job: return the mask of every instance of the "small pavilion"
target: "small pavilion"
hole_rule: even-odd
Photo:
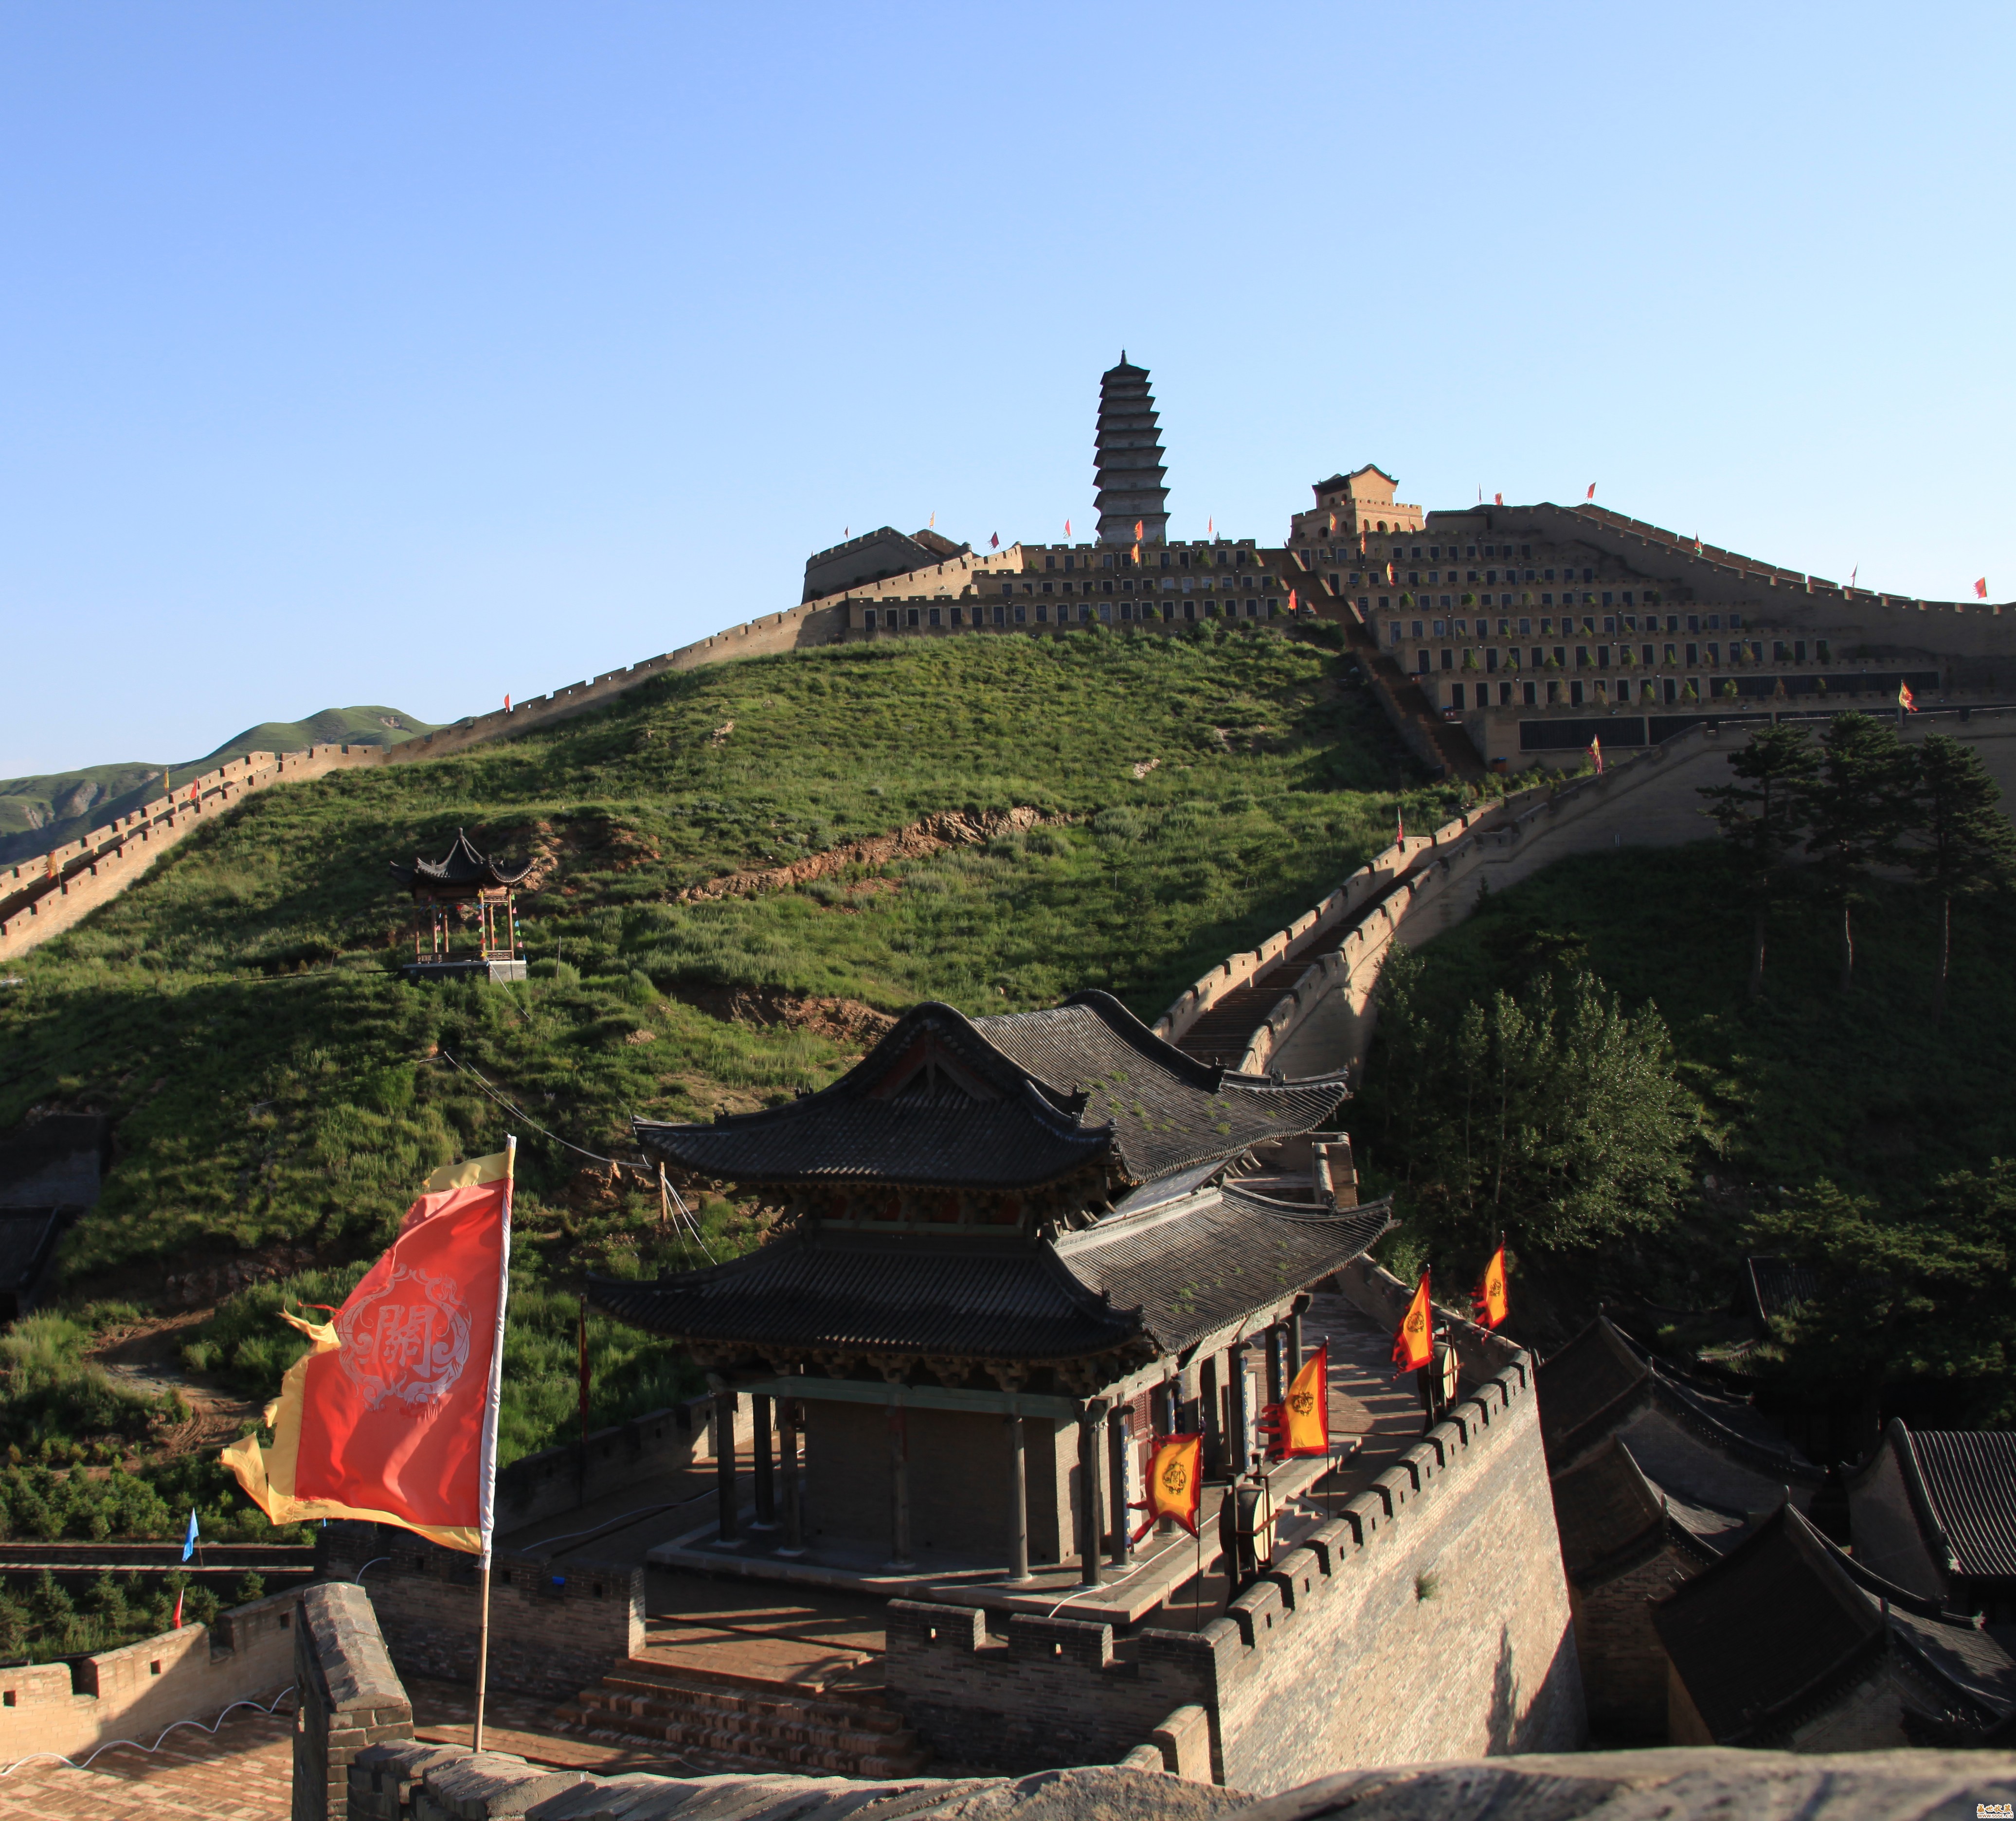
[[[414,960],[402,970],[409,980],[480,975],[500,981],[526,978],[526,965],[518,937],[515,895],[532,872],[531,863],[511,871],[475,848],[459,828],[455,842],[442,859],[434,862],[416,857],[410,866],[391,862],[392,874],[410,893],[414,903]],[[474,906],[480,944],[477,956],[456,959],[452,952],[452,927],[458,906]]]
[[[942,1003],[916,1006],[841,1081],[778,1107],[691,1125],[636,1121],[636,1136],[672,1182],[755,1188],[784,1209],[777,1236],[745,1258],[650,1282],[592,1281],[591,1300],[607,1313],[689,1347],[731,1416],[738,1393],[754,1400],[757,1524],[782,1533],[773,1557],[868,1572],[993,1571],[1010,1585],[1075,1557],[1082,1588],[1129,1559],[1130,1518],[1154,1432],[1201,1433],[1208,1476],[1224,1482],[1254,1464],[1260,1401],[1277,1402],[1302,1358],[1301,1318],[1311,1289],[1361,1254],[1390,1222],[1385,1204],[1340,1209],[1328,1195],[1297,1202],[1226,1179],[1228,1172],[1319,1132],[1345,1096],[1341,1074],[1287,1081],[1198,1062],[1160,1039],[1110,995],[1093,991],[1035,1013],[969,1018]],[[711,1549],[750,1550],[725,1450]]]

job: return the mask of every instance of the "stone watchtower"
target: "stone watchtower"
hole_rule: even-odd
[[[1147,370],[1129,364],[1123,350],[1121,362],[1103,375],[1096,437],[1096,476],[1098,541],[1103,545],[1129,545],[1138,538],[1146,544],[1166,542],[1167,493],[1157,416]]]

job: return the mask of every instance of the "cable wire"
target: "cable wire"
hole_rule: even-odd
[[[164,1740],[176,1730],[193,1726],[214,1735],[230,1714],[241,1707],[272,1715],[283,1702],[295,1697],[297,1690],[291,1686],[285,1689],[268,1704],[248,1699],[234,1702],[225,1708],[213,1724],[193,1719],[178,1721],[166,1729],[150,1747],[132,1740],[117,1740],[101,1744],[80,1762],[53,1752],[34,1752],[0,1768],[0,1777],[9,1776],[23,1765],[43,1758],[52,1759],[80,1771],[85,1770],[103,1752],[124,1746],[150,1754],[159,1752]]]

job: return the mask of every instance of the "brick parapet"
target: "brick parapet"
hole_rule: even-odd
[[[1110,1627],[1082,1621],[1014,1618],[1005,1639],[991,1636],[978,1610],[919,1602],[891,1603],[887,1685],[911,1725],[939,1748],[1014,1770],[1049,1740],[1111,1762],[1153,1733],[1152,1710],[1193,1703],[1208,1717],[1216,1780],[1265,1793],[1342,1765],[1455,1755],[1469,1750],[1566,1748],[1579,1743],[1582,1724],[1579,1679],[1528,1356],[1480,1330],[1470,1350],[1483,1372],[1447,1417],[1196,1632],[1147,1627],[1117,1645]],[[1385,1287],[1370,1280],[1348,1287],[1371,1301]]]
[[[293,1758],[292,1821],[340,1821],[350,1813],[350,1766],[365,1748],[387,1741],[409,1740],[413,1729],[410,1703],[384,1645],[369,1596],[353,1582],[319,1582],[295,1595],[298,1618],[294,1641],[297,1709]]]

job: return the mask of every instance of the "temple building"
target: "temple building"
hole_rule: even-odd
[[[1868,1458],[1845,1477],[1856,1556],[1874,1571],[1920,1596],[1940,1602],[1949,1610],[2005,1626],[2016,1624],[2016,1435],[2003,1432],[1913,1431],[1895,1418]]]
[[[1203,1433],[1209,1474],[1226,1480],[1251,1466],[1262,1396],[1275,1400],[1301,1360],[1301,1315],[1311,1289],[1359,1257],[1389,1223],[1386,1204],[1340,1209],[1332,1197],[1291,1199],[1276,1176],[1242,1186],[1227,1171],[1266,1161],[1327,1124],[1345,1093],[1341,1075],[1286,1081],[1201,1063],[1161,1040],[1107,994],[1087,991],[1046,1011],[970,1018],[940,1003],[915,1007],[841,1081],[782,1107],[694,1125],[638,1121],[636,1136],[675,1186],[711,1182],[757,1189],[783,1210],[780,1233],[747,1257],[646,1283],[595,1280],[591,1298],[607,1313],[690,1348],[723,1399],[755,1398],[758,1517],[779,1521],[777,1555],[856,1569],[928,1567],[1026,1581],[1034,1564],[1077,1562],[1084,1586],[1128,1556],[1128,1519],[1153,1432]],[[729,1463],[712,1547],[745,1548]]]
[[[1123,352],[1121,362],[1103,376],[1096,445],[1096,497],[1097,541],[1103,545],[1158,545],[1166,541],[1168,516],[1162,451],[1155,408],[1147,369],[1130,365]]]
[[[408,890],[414,903],[414,960],[402,970],[409,981],[479,974],[494,981],[524,980],[527,966],[518,939],[516,893],[525,886],[533,869],[531,862],[512,870],[475,848],[459,828],[454,844],[440,862],[416,857],[412,864],[390,863],[394,878]],[[454,927],[461,920],[473,920],[478,929],[477,956],[457,958],[452,953]]]

